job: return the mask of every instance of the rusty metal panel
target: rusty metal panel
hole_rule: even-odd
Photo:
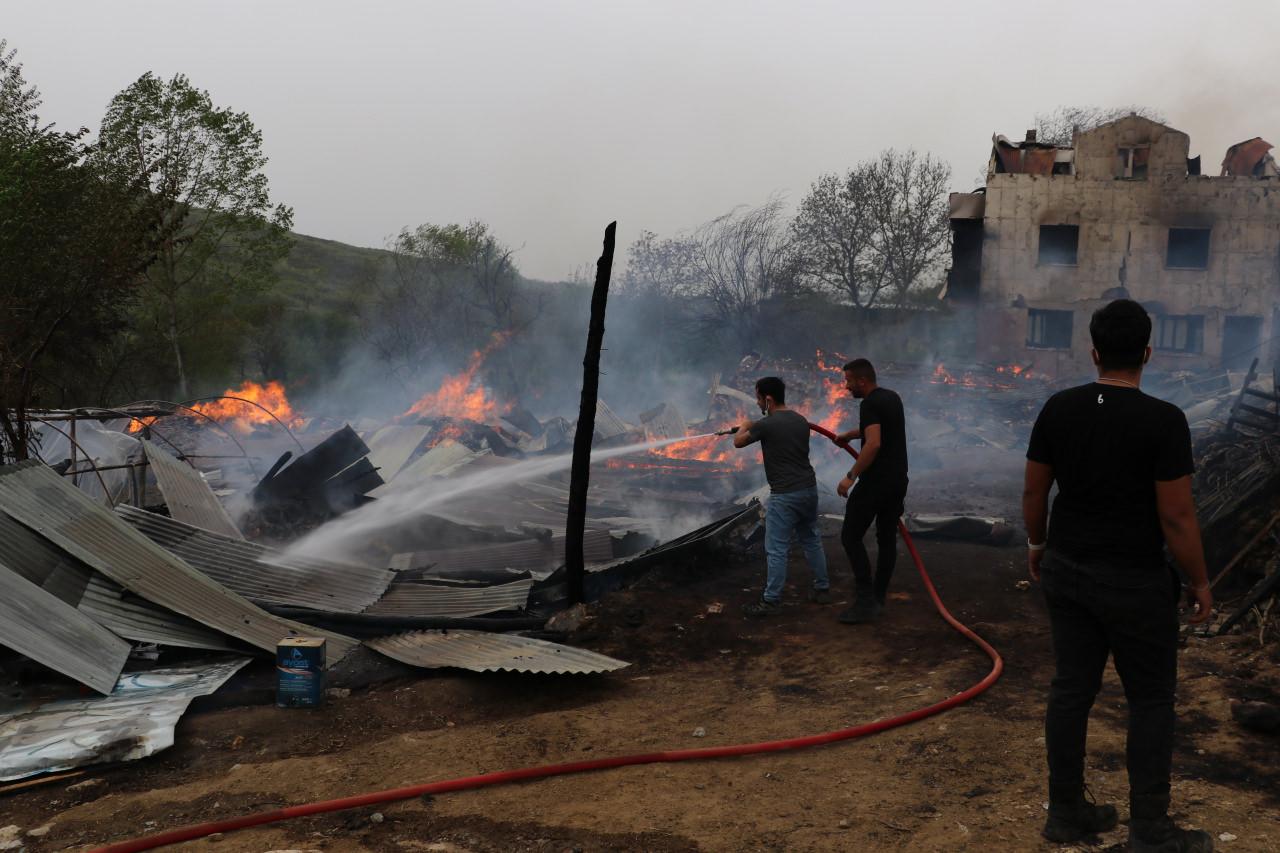
[[[123,505],[115,509],[118,515],[154,542],[229,589],[254,602],[308,608],[335,613],[359,613],[384,595],[395,574],[387,570],[288,555],[258,544],[223,536],[153,513]]]
[[[171,516],[187,524],[230,537],[243,540],[242,534],[221,502],[198,471],[153,442],[142,440],[143,447]]]
[[[1056,158],[1056,148],[1022,148],[1022,172],[1031,175],[1051,175]]]
[[[423,668],[453,667],[479,672],[505,671],[556,674],[583,674],[616,671],[630,664],[597,653],[536,639],[514,635],[462,630],[412,632],[365,641],[367,646],[400,662]]]
[[[354,639],[273,616],[197,571],[158,546],[41,463],[30,461],[0,468],[0,510],[139,596],[273,654],[280,639],[295,635],[327,637],[331,653],[330,663],[338,661],[358,644]]]
[[[129,654],[130,645],[76,609],[0,563],[0,643],[103,694],[110,694]]]
[[[1259,137],[1255,138],[1233,145],[1228,149],[1222,165],[1222,175],[1245,176],[1251,176],[1254,169],[1274,146]]]
[[[419,617],[452,617],[461,618],[484,615],[503,611],[524,609],[534,580],[530,578],[489,586],[463,586],[398,579],[390,587],[384,597],[364,611],[368,615]]]

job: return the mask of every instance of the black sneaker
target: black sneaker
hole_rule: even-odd
[[[1071,804],[1050,804],[1047,819],[1041,834],[1046,840],[1057,843],[1073,843],[1095,834],[1108,831],[1116,827],[1118,823],[1118,814],[1116,808],[1109,804],[1097,805],[1087,802]]]
[[[833,602],[833,598],[829,589],[815,589],[810,590],[808,600],[812,603],[823,605],[828,605]]]
[[[761,598],[761,600],[744,605],[742,611],[744,615],[749,618],[760,618],[774,615],[780,612],[781,608],[780,603],[770,602]]]
[[[854,605],[842,612],[838,618],[841,623],[848,624],[862,624],[876,622],[882,613],[883,606],[872,599],[860,598],[855,601]]]
[[[1168,816],[1155,820],[1130,819],[1129,838],[1130,849],[1136,853],[1211,853],[1214,849],[1214,840],[1210,834],[1202,830],[1191,830],[1179,828]]]

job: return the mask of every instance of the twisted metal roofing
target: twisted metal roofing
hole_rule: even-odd
[[[117,635],[131,641],[179,647],[224,650],[233,649],[225,635],[132,594],[7,515],[0,511],[0,560],[14,571]]]
[[[534,581],[530,578],[489,586],[464,586],[425,582],[397,578],[382,598],[364,611],[368,615],[414,617],[468,617],[485,615],[502,611],[523,609]]]
[[[150,512],[123,505],[115,508],[118,515],[154,542],[229,589],[254,602],[309,608],[334,613],[357,613],[379,600],[392,581],[395,573],[382,569],[288,556],[262,545],[224,536]]]
[[[104,694],[110,694],[130,652],[129,644],[65,602],[0,563],[0,643]]]
[[[147,458],[172,517],[188,524],[235,539],[244,540],[242,534],[221,502],[198,471],[151,441],[142,441]]]
[[[70,484],[43,463],[28,461],[0,468],[0,509],[120,585],[149,600],[273,654],[279,640],[292,635],[324,636],[329,640],[330,664],[339,660],[359,643],[353,639],[271,615],[194,569],[154,543]]]
[[[514,635],[461,630],[410,632],[366,641],[366,645],[385,655],[406,664],[426,668],[454,667],[479,672],[504,671],[559,674],[582,674],[615,671],[630,664],[597,653],[536,639]]]

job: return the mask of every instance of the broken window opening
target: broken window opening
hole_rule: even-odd
[[[1038,262],[1041,265],[1058,265],[1073,266],[1077,265],[1079,233],[1079,225],[1040,225],[1039,237]]]
[[[1200,315],[1158,315],[1154,318],[1153,341],[1153,348],[1159,351],[1189,353],[1199,353],[1203,351],[1203,339],[1204,317]]]
[[[1143,180],[1147,179],[1150,148],[1147,146],[1119,147],[1117,153],[1118,167],[1117,176],[1125,179]]]
[[[1197,269],[1207,269],[1209,260],[1210,228],[1170,228],[1168,234],[1168,245],[1166,266],[1170,268]]]
[[[1073,326],[1073,315],[1072,311],[1028,309],[1027,348],[1071,349]]]
[[[1263,318],[1259,316],[1246,316],[1228,316],[1224,318],[1222,344],[1222,366],[1229,370],[1247,370],[1253,359],[1259,355],[1263,345]]]

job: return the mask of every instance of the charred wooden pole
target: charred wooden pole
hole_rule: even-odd
[[[605,328],[604,319],[615,245],[616,221],[606,227],[602,254],[598,261],[592,297],[579,416],[575,430],[565,537],[565,561],[569,600],[571,604],[581,603],[585,598],[584,582],[585,571],[584,544],[590,461],[598,394],[600,356]]]

